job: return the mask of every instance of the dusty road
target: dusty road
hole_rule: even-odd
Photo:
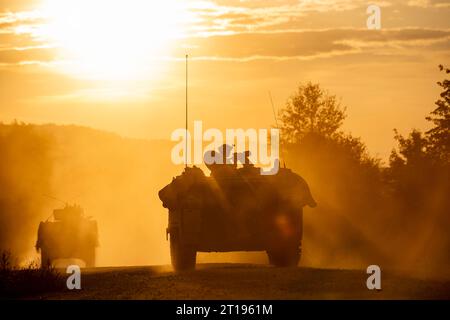
[[[386,272],[382,274],[382,291],[369,291],[366,287],[367,274],[362,270],[317,269],[309,268],[278,268],[262,265],[234,264],[199,264],[196,271],[177,274],[171,271],[169,267],[160,266],[146,267],[127,267],[86,269],[82,271],[82,289],[50,294],[35,298],[50,299],[436,299],[450,299],[450,281],[424,280],[409,278]]]

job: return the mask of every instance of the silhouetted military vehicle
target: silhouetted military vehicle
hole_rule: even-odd
[[[276,175],[260,175],[260,169],[250,164],[245,164],[241,169],[232,164],[214,164],[207,167],[211,170],[211,176],[207,177],[199,167],[188,167],[168,185],[159,191],[159,195],[164,207],[169,209],[168,227],[166,232],[170,237],[170,247],[172,264],[175,270],[186,270],[195,268],[196,252],[261,251],[266,251],[271,264],[277,266],[296,266],[300,260],[303,223],[303,206],[315,207],[316,203],[311,195],[308,185],[300,176],[285,168],[280,168]]]
[[[76,205],[72,206],[67,205],[62,209],[55,209],[53,212],[53,221],[40,222],[38,230],[38,236],[36,245],[36,249],[41,252],[41,261],[42,267],[50,266],[56,259],[80,259],[84,261],[87,267],[95,267],[95,251],[98,244],[98,237],[97,222],[85,216],[82,208]]]

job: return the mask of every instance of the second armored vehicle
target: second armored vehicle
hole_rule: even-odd
[[[85,217],[82,207],[76,205],[72,206],[67,205],[61,209],[55,209],[53,212],[53,221],[46,221],[39,224],[36,248],[41,254],[41,261],[42,267],[50,266],[56,259],[64,259],[75,258],[84,260],[86,267],[95,267],[95,252],[98,245],[98,236],[97,223],[89,218]]]

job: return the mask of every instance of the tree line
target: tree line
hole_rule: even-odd
[[[432,128],[424,132],[414,129],[404,137],[394,129],[395,148],[391,152],[387,165],[377,158],[371,156],[362,140],[341,130],[346,117],[346,109],[338,98],[312,82],[300,85],[279,114],[283,153],[287,163],[307,179],[319,204],[319,208],[306,217],[305,241],[314,244],[309,253],[310,262],[340,265],[339,261],[347,261],[349,265],[365,263],[376,259],[381,262],[426,270],[445,270],[450,264],[450,196],[450,82],[447,78],[436,84],[443,90],[426,118]],[[440,64],[439,69],[448,77],[450,70]]]

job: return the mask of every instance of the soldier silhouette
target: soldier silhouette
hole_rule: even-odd
[[[224,144],[216,151],[212,150],[208,151],[204,154],[204,161],[207,167],[211,172],[212,175],[218,175],[222,170],[227,170],[235,166],[235,164],[231,163],[230,155],[233,148],[234,147],[230,145]]]
[[[243,166],[244,167],[254,167],[254,166],[253,162],[252,164],[249,158],[251,156],[251,152],[247,150],[248,151],[246,151],[239,153],[234,153],[234,163],[236,167],[237,165],[237,163],[240,162]]]

